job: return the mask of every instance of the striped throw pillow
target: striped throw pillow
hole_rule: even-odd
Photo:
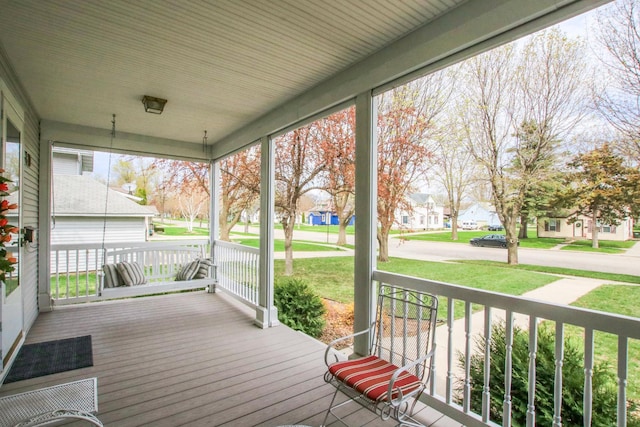
[[[141,265],[136,262],[130,262],[124,261],[116,264],[119,273],[123,281],[126,286],[132,286],[144,284],[147,282]]]
[[[115,264],[103,264],[104,282],[104,288],[111,288],[120,286],[124,285],[122,280]]]
[[[180,270],[176,276],[176,281],[185,281],[192,280],[198,270],[199,266],[199,260],[197,259],[184,265]]]
[[[194,279],[199,279],[208,278],[210,269],[213,265],[213,261],[209,258],[202,258],[200,259],[199,260],[199,265],[194,277]]]

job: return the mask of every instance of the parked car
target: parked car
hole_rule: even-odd
[[[495,247],[506,248],[507,246],[506,236],[501,234],[490,234],[484,236],[470,239],[470,243],[472,246],[483,247]],[[517,244],[519,245],[519,241]]]
[[[491,231],[503,231],[504,229],[504,227],[500,224],[492,224],[488,226],[488,230]]]

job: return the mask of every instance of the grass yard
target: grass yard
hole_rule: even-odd
[[[396,258],[392,258],[390,262],[377,265],[381,270],[467,286],[492,291],[515,295],[519,295],[552,282],[558,278],[546,274],[487,266],[442,263]],[[321,297],[347,304],[353,302],[353,257],[331,257],[329,258],[301,259],[294,260],[294,277],[302,279],[312,286]],[[276,281],[283,278],[284,260],[275,260],[275,272]],[[439,318],[447,318],[446,298],[440,298]],[[463,316],[463,303],[457,302],[455,310],[457,319]]]
[[[496,266],[504,268],[542,272],[546,273],[562,275],[600,279],[608,281],[625,282],[627,283],[640,284],[640,276],[602,272],[572,269],[566,268],[524,264],[510,265],[504,262],[476,260],[457,260],[456,263],[492,266]]]
[[[610,285],[603,285],[581,298],[571,305],[601,311],[635,317],[639,317],[640,297],[640,286]],[[628,377],[627,392],[628,398],[636,401],[640,401],[640,340],[630,340],[628,348]],[[617,367],[617,336],[597,331],[594,335],[595,349],[597,360],[604,360],[613,367]],[[583,341],[583,330],[576,327],[567,327],[567,335]]]
[[[631,240],[629,241],[619,241],[599,240],[599,248],[592,248],[592,240],[577,240],[561,248],[563,250],[569,250],[590,252],[609,253],[615,254],[619,253],[623,253],[628,249],[632,247],[636,242]]]
[[[188,232],[186,227],[180,226],[174,226],[170,224],[159,224],[153,224],[157,227],[163,228],[165,231],[155,233],[158,235],[173,236],[195,236],[193,237],[208,236],[209,234],[209,229],[205,227],[203,228],[194,226],[192,232]]]
[[[329,251],[344,250],[337,246],[329,244],[325,244],[317,242],[295,240],[293,243],[293,252],[297,251],[301,252],[306,251]],[[260,239],[254,238],[247,238],[235,239],[232,240],[236,243],[256,248],[258,248],[260,243]],[[274,252],[284,252],[284,240],[275,239],[274,242]]]

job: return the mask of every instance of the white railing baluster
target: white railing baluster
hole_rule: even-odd
[[[448,335],[447,354],[447,364],[446,387],[446,403],[451,404],[453,400],[454,363],[454,353],[455,349],[453,345],[454,306],[454,299],[449,297],[447,300],[447,331]]]
[[[538,319],[534,316],[529,316],[529,359],[528,382],[529,385],[528,390],[528,399],[526,421],[528,427],[535,427],[535,406],[536,384],[536,363],[537,353],[538,331]]]
[[[472,322],[471,318],[472,314],[470,301],[465,301],[465,355],[464,353],[465,360],[464,386],[463,391],[463,412],[470,412],[471,398],[471,363],[472,341]]]
[[[555,363],[554,392],[554,408],[553,427],[562,427],[562,414],[561,414],[563,398],[562,399],[563,381],[563,372],[562,372],[564,353],[564,324],[561,322],[556,322]]]
[[[512,311],[507,310],[506,314],[505,337],[505,343],[506,347],[505,356],[505,391],[503,405],[503,427],[510,427],[512,418],[511,414],[512,402],[511,392],[512,378],[513,331],[514,326],[513,324],[514,317]]]
[[[484,353],[484,374],[482,400],[482,419],[486,424],[490,419],[490,380],[491,368],[490,364],[491,360],[491,347],[492,325],[492,311],[491,307],[485,307],[484,314],[484,340],[485,344]]]
[[[584,369],[585,377],[584,388],[583,411],[584,415],[583,418],[584,424],[583,422],[584,427],[591,427],[592,419],[592,410],[593,386],[592,382],[594,362],[594,333],[592,328],[585,328],[584,345],[584,361],[585,365]]]
[[[617,414],[617,421],[618,427],[627,427],[627,411],[626,407],[627,403],[626,389],[627,385],[628,357],[628,340],[626,336],[620,335],[618,338],[618,355],[617,359],[618,365],[618,391]]]

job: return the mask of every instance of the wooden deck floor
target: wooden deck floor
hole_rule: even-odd
[[[1,396],[94,376],[98,378],[99,409],[98,416],[106,426],[259,426],[274,426],[294,424],[319,426],[334,388],[324,383],[323,344],[284,326],[262,330],[252,325],[252,313],[224,295],[199,292],[91,304],[57,309],[40,315],[26,339],[26,344],[91,334],[95,366],[3,385],[0,389]],[[434,427],[460,425],[428,409],[421,414],[423,422]],[[362,422],[369,414],[361,410],[351,416]],[[373,418],[371,426],[390,425]]]

